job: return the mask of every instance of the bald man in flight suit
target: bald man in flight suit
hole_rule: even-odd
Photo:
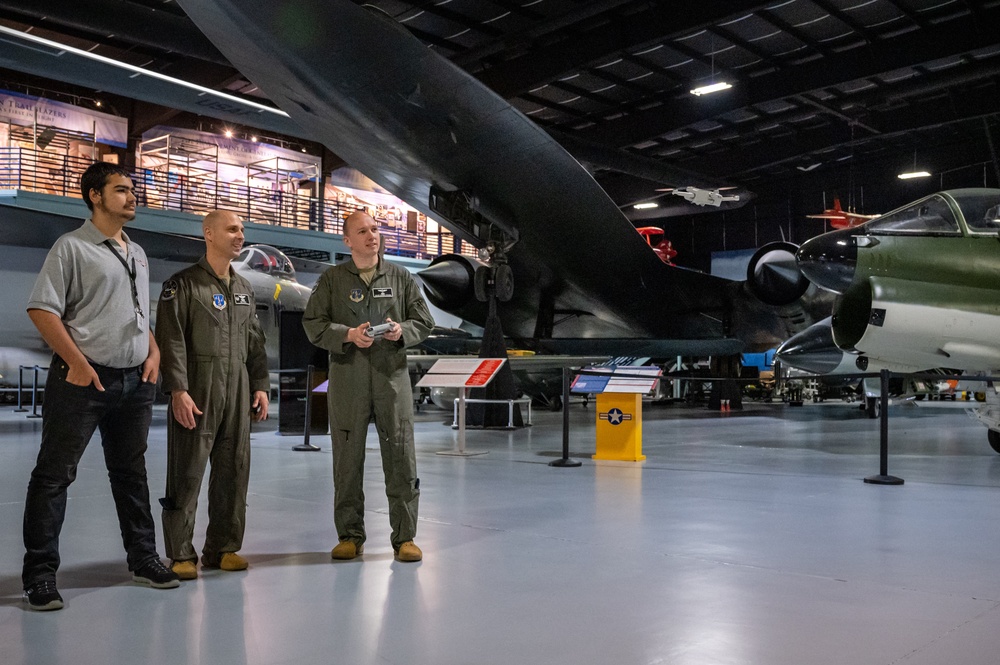
[[[397,561],[418,562],[423,554],[413,541],[416,531],[419,485],[416,470],[413,425],[413,400],[405,349],[423,341],[435,324],[415,281],[405,269],[384,260],[380,253],[380,236],[377,223],[368,213],[354,212],[344,222],[344,241],[351,252],[351,260],[329,268],[319,279],[303,315],[303,325],[309,340],[330,352],[328,400],[333,447],[334,517],[340,543],[330,552],[333,559],[353,559],[362,553],[365,540],[363,478],[366,439],[370,420],[374,417],[380,445],[391,529],[391,542]],[[367,328],[390,321],[392,329],[379,338],[366,335]]]
[[[231,261],[238,256],[244,243],[243,224],[234,212],[217,210],[206,215],[202,224],[207,254],[197,263],[166,280],[157,310],[156,338],[161,350],[162,390],[170,395],[168,427],[168,465],[162,517],[167,556],[172,560],[172,569],[183,581],[197,578],[197,555],[192,544],[196,509],[206,463],[211,462],[208,498],[209,523],[202,555],[202,566],[230,571],[247,569],[249,563],[238,554],[243,542],[250,460],[250,431],[251,409],[257,422],[267,418],[269,381],[264,335],[257,320],[253,287],[231,267]]]

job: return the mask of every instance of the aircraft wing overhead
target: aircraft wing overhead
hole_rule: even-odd
[[[269,95],[274,102],[351,165],[423,213],[440,220],[462,238],[473,241],[474,229],[432,208],[431,191],[462,202],[516,242],[508,254],[515,277],[515,299],[505,309],[522,313],[503,321],[509,335],[532,336],[535,320],[523,313],[538,310],[543,291],[555,296],[555,308],[583,312],[571,334],[579,336],[644,336],[701,339],[723,337],[722,317],[702,314],[726,308],[731,281],[664,265],[587,171],[549,135],[479,81],[427,47],[390,17],[345,0],[180,0],[183,9],[232,64]]]

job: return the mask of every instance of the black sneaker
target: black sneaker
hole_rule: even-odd
[[[33,583],[24,590],[24,599],[27,603],[30,610],[39,611],[45,611],[58,610],[64,607],[63,599],[57,590],[56,585],[54,580],[44,580]]]
[[[133,581],[145,585],[158,589],[164,589],[175,588],[179,586],[180,582],[176,573],[166,567],[159,558],[154,558],[133,573]]]

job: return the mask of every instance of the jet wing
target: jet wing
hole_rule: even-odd
[[[588,172],[547,133],[480,82],[426,46],[386,14],[343,0],[212,0],[180,0],[183,9],[230,62],[258,86],[285,112],[358,170],[426,215],[444,222],[456,235],[480,247],[490,238],[513,244],[508,256],[514,277],[514,299],[499,308],[505,333],[513,337],[534,337],[543,316],[555,322],[551,336],[709,340],[727,337],[726,313],[739,291],[727,280],[663,264]],[[447,201],[450,214],[442,213],[441,199]],[[561,320],[557,312],[574,312]]]

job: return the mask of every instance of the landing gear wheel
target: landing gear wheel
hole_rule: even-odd
[[[995,452],[1000,453],[1000,432],[990,429],[988,432],[988,440],[991,447]]]
[[[871,419],[878,419],[881,415],[881,399],[874,397],[867,397],[865,404],[865,412],[867,417]]]
[[[494,282],[494,287],[498,301],[503,302],[509,302],[513,296],[514,288],[514,283],[512,271],[509,265],[501,264],[496,267]]]

